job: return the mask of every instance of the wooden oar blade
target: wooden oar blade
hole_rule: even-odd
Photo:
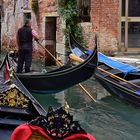
[[[85,61],[81,58],[72,53],[69,55],[69,58],[73,61],[80,62],[82,62]]]

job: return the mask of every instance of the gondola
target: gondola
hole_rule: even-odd
[[[74,120],[72,115],[69,112],[69,106],[66,102],[65,105],[55,110],[51,107],[53,106],[49,106],[47,115],[44,117],[40,117],[40,116],[35,119],[34,119],[27,123],[25,123],[17,127],[13,132],[10,140],[35,140],[33,139],[40,140],[95,140],[95,139],[91,134],[86,132],[80,125],[79,122]]]
[[[98,65],[96,70],[95,71],[94,75],[95,77],[104,88],[111,94],[117,97],[122,100],[130,103],[136,106],[140,107],[140,72],[137,68],[132,66],[112,59],[106,56],[99,52],[98,53]],[[71,49],[72,53],[73,53],[77,56],[83,58],[81,59],[85,59],[92,51],[90,51],[84,48],[76,41],[72,35],[70,35],[69,45]]]
[[[58,93],[58,92],[68,88],[75,85],[88,79],[92,76],[97,65],[97,49],[96,46],[93,52],[85,61],[80,64],[76,66],[73,66],[68,64],[64,65],[57,69],[53,70],[49,72],[44,73],[38,72],[23,73],[21,74],[17,73],[18,78],[19,78],[26,88],[31,92],[36,93],[40,93],[44,94],[49,93]],[[87,65],[91,62],[93,62],[92,66]],[[13,63],[13,61],[11,62]],[[13,65],[15,64],[11,64]]]
[[[47,112],[45,110],[37,101],[29,92],[23,85],[18,78],[10,66],[8,60],[8,55],[6,55],[6,56],[0,67],[0,139],[4,140],[8,140],[9,138],[10,132],[11,134],[14,129],[14,128],[21,124],[31,120],[38,116],[46,116]]]

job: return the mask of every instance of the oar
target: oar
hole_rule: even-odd
[[[127,83],[136,87],[140,89],[140,86],[137,85],[122,78],[107,71],[101,68],[97,67],[97,69],[101,70],[101,71],[106,73],[117,79]]]
[[[49,55],[61,66],[63,66],[63,64],[53,56],[53,54],[49,52],[47,48],[42,45],[38,40],[37,43],[43,48],[44,48]]]
[[[122,78],[107,71],[99,67],[97,67],[97,69],[108,74],[113,77],[117,79],[127,83],[136,87],[140,89],[140,86],[137,85]],[[85,61],[81,58],[80,58],[74,54],[70,54],[70,58],[75,61],[81,62]]]
[[[72,53],[69,55],[69,56],[71,60],[78,62],[82,62],[85,61],[81,58]],[[102,103],[102,105],[108,108],[109,108],[114,111],[118,111],[113,108],[107,105]],[[94,99],[92,96],[89,95],[91,94],[87,95],[91,97],[89,98],[93,98],[92,100],[94,100],[99,104],[101,103],[99,102],[97,102],[98,101]],[[87,94],[88,94],[88,93],[87,92]]]
[[[37,42],[41,47],[45,49],[50,56],[61,66],[65,65],[64,64],[58,60],[53,56],[54,55],[50,53],[47,48],[42,45],[38,40]],[[97,102],[95,98],[94,100],[94,97],[85,89],[83,85],[79,83],[80,84],[78,84],[87,95],[95,102]]]
[[[79,83],[79,85],[83,90],[83,92],[84,90],[86,94],[95,102],[97,102],[95,98],[94,100],[94,97],[85,89],[83,85]]]

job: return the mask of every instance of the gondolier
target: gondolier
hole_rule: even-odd
[[[17,33],[16,40],[17,38],[18,54],[18,62],[17,73],[22,73],[23,69],[24,62],[25,64],[25,72],[30,72],[30,69],[32,61],[32,57],[33,43],[33,37],[36,40],[40,39],[39,38],[36,32],[31,27],[31,21],[30,19],[26,19],[24,26],[19,29]]]
[[[50,93],[58,93],[63,90],[80,83],[90,78],[94,73],[97,66],[97,47],[95,47],[92,54],[84,61],[81,63],[77,65],[68,65],[66,64],[54,70],[47,72],[35,72],[25,73],[19,74],[17,73],[18,78],[20,79],[27,89],[31,91],[31,92],[38,93],[38,94],[41,93],[45,94]],[[16,67],[16,64],[13,59],[11,62],[14,67]],[[93,63],[91,67],[89,63]]]

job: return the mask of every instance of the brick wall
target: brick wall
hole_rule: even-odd
[[[85,22],[81,23],[81,25],[83,30],[83,34],[84,40],[86,44],[87,48],[92,50],[94,48],[95,34],[93,31],[92,24],[91,22]]]
[[[87,42],[87,46],[92,49],[95,32],[99,37],[99,47],[100,51],[107,53],[117,51],[118,38],[119,22],[119,0],[91,0],[91,22],[87,23],[83,23],[81,24],[83,28],[84,37]],[[61,17],[58,15],[56,15],[58,10],[57,0],[39,0],[39,12],[37,13],[32,12],[32,19],[34,28],[36,29],[41,37],[41,38],[45,38],[45,17],[50,16],[55,16],[57,17],[56,30],[56,50],[61,53],[65,53],[64,39],[63,28],[65,28],[65,23],[63,23]],[[13,10],[12,8],[14,4],[9,0],[9,3],[5,3],[5,16],[2,25],[2,36],[3,44],[7,45],[7,36],[12,43],[10,43],[15,45],[15,40],[14,42],[16,32],[19,27],[22,23],[23,15],[21,7],[22,7],[23,3],[22,1],[18,0],[17,3],[16,7],[15,16],[15,18],[13,14],[8,20],[7,16],[10,12],[11,15]],[[43,58],[45,53],[43,49],[41,47],[37,47],[34,51],[35,56],[40,56],[38,57]],[[7,34],[7,30],[8,32],[8,37]]]
[[[38,12],[33,14],[34,15],[33,20],[36,22],[37,28],[38,33],[41,39],[45,39],[45,18],[47,14],[50,15],[55,12],[57,12],[57,5],[55,1],[56,0],[40,0],[39,3],[39,10]],[[35,49],[33,54],[35,54],[32,56],[37,57],[38,57],[44,61],[45,57],[43,56],[45,56],[45,52],[44,49],[39,46],[37,45],[39,44],[34,44],[36,45],[35,48],[37,49]],[[45,41],[41,44],[43,44],[44,47],[45,45]]]
[[[91,0],[91,21],[93,25],[93,30],[98,34],[99,38],[99,43],[100,51],[104,52],[108,54],[109,53],[113,53],[111,52],[117,51],[118,38],[119,24],[119,0]]]
[[[57,12],[57,6],[55,0],[41,0],[39,3],[39,13],[35,16],[37,16],[38,27],[38,31],[42,33],[41,31],[44,29],[42,25],[43,23],[43,17],[45,17],[48,12],[51,16],[51,13],[56,12]]]
[[[62,28],[63,24],[62,26],[62,20],[60,16],[59,18],[58,11],[58,5],[56,0],[41,0],[39,4],[39,14],[35,16],[38,16],[38,32],[40,32],[40,35],[44,37],[44,33],[45,29],[43,23],[44,25],[44,21],[43,21],[45,17],[51,17],[56,16],[57,20],[56,23],[57,21],[56,26],[56,33],[57,31],[56,36],[57,38],[56,39],[57,43],[61,43],[63,39]]]
[[[64,49],[65,49],[63,38],[64,38],[63,35],[64,37],[63,30],[63,25],[61,17],[58,14],[58,5],[56,0],[40,0],[39,5],[39,11],[37,15],[36,14],[38,29],[39,35],[43,38],[45,38],[45,18],[48,17],[56,17],[56,50],[59,54],[59,49],[61,52],[61,53],[65,53]],[[39,53],[40,51],[40,56],[42,56],[42,59],[45,54],[44,50],[40,48],[38,51]],[[63,52],[62,51],[63,49]]]

